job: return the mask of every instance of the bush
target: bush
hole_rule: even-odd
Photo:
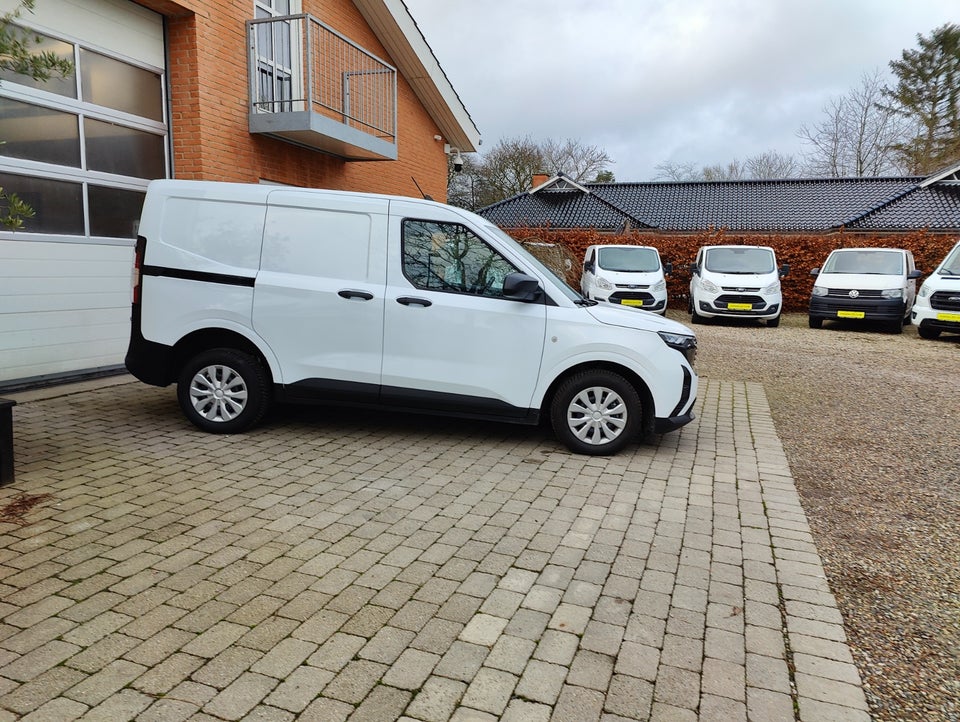
[[[822,265],[831,250],[846,247],[877,247],[904,248],[913,251],[917,267],[924,273],[918,284],[932,271],[956,242],[956,237],[930,233],[924,230],[894,234],[867,234],[840,232],[827,235],[732,233],[722,229],[686,234],[665,234],[637,231],[614,235],[590,230],[559,230],[526,228],[509,230],[510,235],[523,243],[547,243],[564,247],[576,261],[572,272],[567,274],[567,280],[578,290],[582,262],[587,246],[598,244],[626,244],[651,246],[657,248],[664,262],[673,264],[673,272],[667,278],[670,308],[686,308],[690,276],[689,265],[693,262],[700,246],[725,244],[770,246],[774,249],[779,264],[789,263],[790,273],[782,281],[784,312],[803,312],[807,310],[814,280],[809,271]]]

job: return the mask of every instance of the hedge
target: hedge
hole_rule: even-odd
[[[698,249],[705,245],[732,244],[771,246],[774,250],[779,264],[789,263],[789,273],[782,281],[784,311],[803,312],[807,310],[814,280],[809,271],[822,265],[831,250],[846,247],[877,247],[904,248],[912,251],[918,268],[923,274],[917,285],[935,268],[957,241],[955,236],[936,234],[923,230],[898,234],[870,234],[839,232],[827,235],[735,233],[721,229],[687,234],[665,234],[637,231],[617,235],[590,230],[555,230],[540,228],[522,228],[507,231],[518,241],[551,244],[561,247],[571,262],[566,280],[578,290],[585,251],[591,245],[627,244],[651,246],[657,248],[664,262],[673,263],[673,271],[667,280],[671,308],[686,308],[690,276],[689,266],[695,259]]]

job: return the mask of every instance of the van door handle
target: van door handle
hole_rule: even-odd
[[[412,297],[398,297],[397,302],[406,306],[411,306],[411,305],[427,307],[431,306],[432,302],[427,299]]]
[[[346,299],[351,299],[358,298],[362,300],[371,300],[375,297],[371,293],[364,291],[345,289],[338,292],[339,296]]]

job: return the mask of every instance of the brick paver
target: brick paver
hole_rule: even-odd
[[[703,380],[694,424],[612,458],[574,457],[542,430],[324,409],[279,409],[256,431],[234,437],[202,434],[181,419],[172,389],[155,389],[122,378],[17,395],[15,410],[16,485],[0,488],[0,510],[15,501],[32,505],[23,517],[0,520],[0,719],[281,720],[645,720],[869,720],[869,713],[843,628],[760,385]]]

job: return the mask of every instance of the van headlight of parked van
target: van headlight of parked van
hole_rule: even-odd
[[[897,288],[895,289],[885,289],[881,291],[881,297],[889,299],[898,299],[903,297],[902,289]]]
[[[824,297],[828,295],[828,289],[823,286],[814,285],[812,291],[812,295],[818,297]]]
[[[614,290],[614,285],[604,278],[599,276],[595,280],[596,287],[603,290]]]

